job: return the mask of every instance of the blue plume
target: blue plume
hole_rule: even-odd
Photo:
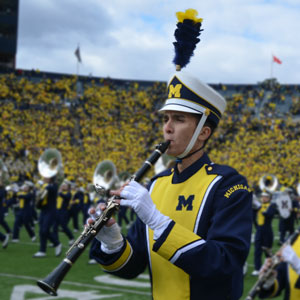
[[[176,40],[173,44],[175,48],[175,56],[173,60],[173,63],[181,68],[185,67],[190,61],[191,56],[192,56],[197,44],[200,40],[198,37],[203,30],[201,28],[201,22],[195,22],[190,19],[184,19],[183,22],[177,22],[177,28],[174,34]]]

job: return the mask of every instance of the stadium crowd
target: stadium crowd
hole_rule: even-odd
[[[145,84],[136,81],[126,82],[121,86],[111,79],[93,79],[82,81],[75,76],[67,76],[59,79],[46,77],[38,79],[12,73],[0,75],[0,150],[1,160],[8,169],[10,183],[17,183],[20,187],[27,179],[35,184],[41,179],[37,167],[37,161],[46,148],[56,148],[62,155],[65,178],[74,183],[77,188],[87,189],[88,184],[92,182],[94,170],[99,162],[108,159],[114,162],[118,173],[127,171],[131,174],[135,172],[155,145],[162,140],[160,114],[150,112],[158,110],[165,99],[166,84],[162,81]],[[260,84],[249,86],[237,86],[216,85],[215,88],[226,97],[228,105],[224,116],[214,137],[207,145],[207,150],[216,163],[222,162],[239,170],[247,179],[251,187],[256,190],[260,178],[265,174],[275,174],[282,186],[295,188],[300,181],[299,170],[300,127],[295,120],[300,108],[300,86],[286,87],[267,81]],[[286,113],[282,114],[275,106],[282,105],[287,97],[291,97],[291,105]]]

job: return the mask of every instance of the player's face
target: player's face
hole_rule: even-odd
[[[197,123],[197,118],[192,114],[183,112],[173,111],[165,111],[163,118],[163,129],[164,139],[171,142],[169,147],[166,152],[167,154],[175,157],[183,153],[191,139],[195,130]]]

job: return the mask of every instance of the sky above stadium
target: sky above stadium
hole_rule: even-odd
[[[281,83],[300,84],[300,41],[299,37],[300,19],[300,0],[212,0],[208,1],[156,0],[110,0],[106,1],[94,0],[20,0],[19,12],[18,41],[16,67],[26,69],[38,69],[42,71],[95,76],[139,80],[155,80],[166,81],[176,69],[172,62],[174,55],[174,33],[177,21],[175,13],[190,8],[196,9],[199,17],[203,18],[201,40],[198,44],[190,63],[185,69],[187,72],[196,74],[202,81],[209,83],[257,83],[273,76]],[[78,63],[74,52],[79,44],[82,63]],[[280,59],[282,64],[272,63],[272,54]]]

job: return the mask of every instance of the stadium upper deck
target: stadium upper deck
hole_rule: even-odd
[[[229,100],[233,99],[238,102],[242,100],[240,96],[243,95],[243,100],[246,96],[249,102],[254,101],[254,104],[248,103],[251,107],[255,106],[255,116],[260,118],[260,114],[275,113],[276,116],[283,117],[290,114],[297,121],[300,117],[300,85],[290,84],[279,84],[276,79],[272,78],[256,84],[236,84],[208,83],[211,86]],[[136,83],[138,84],[139,88],[150,88],[154,83],[153,81],[120,79],[105,77],[78,76],[77,84],[76,88],[78,93],[81,94],[85,85],[89,85],[92,83],[98,85],[109,85],[118,88],[125,89]],[[12,70],[4,68],[0,68],[0,74],[14,73],[18,79],[25,78],[37,83],[42,80],[49,79],[55,81],[67,78],[74,77],[74,75],[48,72],[42,72],[35,70]],[[164,88],[166,82],[156,82]]]

